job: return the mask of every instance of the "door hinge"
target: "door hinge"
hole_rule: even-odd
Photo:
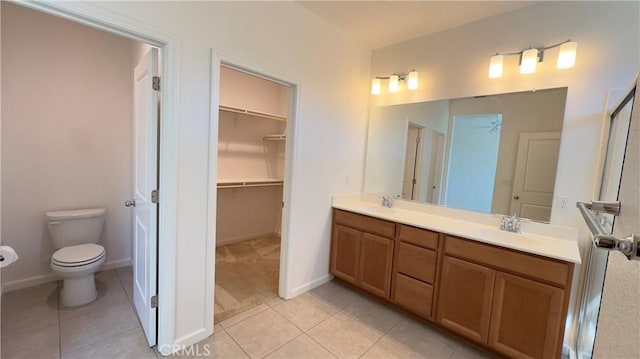
[[[158,191],[156,190],[152,190],[151,195],[151,202],[155,204],[159,203],[158,202]]]
[[[155,91],[160,91],[160,77],[158,76],[153,76],[152,81],[152,89]]]
[[[152,310],[158,307],[158,302],[157,297],[155,294],[153,297],[152,295],[150,302]]]

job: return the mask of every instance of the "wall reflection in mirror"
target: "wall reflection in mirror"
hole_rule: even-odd
[[[454,208],[497,214],[516,214],[524,218],[548,222],[550,218],[567,88],[557,88],[533,91],[377,107],[371,109],[369,124],[364,192],[397,195],[404,199],[442,205]]]

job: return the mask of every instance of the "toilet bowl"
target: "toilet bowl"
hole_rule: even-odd
[[[51,258],[51,270],[63,279],[63,286],[60,296],[60,301],[63,306],[74,307],[89,303],[97,298],[94,274],[105,261],[106,254],[104,248],[97,243],[101,235],[106,210],[100,208],[96,209],[88,209],[64,211],[54,211],[46,213],[48,227],[55,250]]]

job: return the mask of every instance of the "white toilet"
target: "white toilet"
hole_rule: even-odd
[[[95,209],[84,209],[46,212],[47,224],[53,245],[56,250],[51,259],[51,268],[55,273],[64,279],[63,286],[60,296],[61,304],[66,307],[74,307],[88,303],[96,299],[97,295],[94,276],[95,271],[105,262],[105,251],[103,247],[97,244],[101,235],[106,210],[102,208]]]

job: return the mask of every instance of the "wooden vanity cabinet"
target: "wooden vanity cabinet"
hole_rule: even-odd
[[[439,233],[404,225],[398,225],[398,231],[396,239],[396,248],[391,299],[397,305],[422,317],[428,319],[432,319],[432,313],[435,281],[437,268],[437,251],[439,243]]]
[[[331,247],[330,271],[333,275],[440,326],[501,356],[519,358],[560,358],[574,265],[570,263],[418,228],[340,210],[334,208]]]
[[[331,248],[330,271],[336,277],[353,284],[375,295],[386,299],[390,297],[392,263],[393,259],[395,228],[395,223],[353,213],[334,209]]]
[[[555,358],[560,357],[566,315],[573,271],[573,264],[484,244],[447,235],[445,245],[440,282],[440,294],[438,299],[437,320],[442,326],[508,357],[535,358]]]

